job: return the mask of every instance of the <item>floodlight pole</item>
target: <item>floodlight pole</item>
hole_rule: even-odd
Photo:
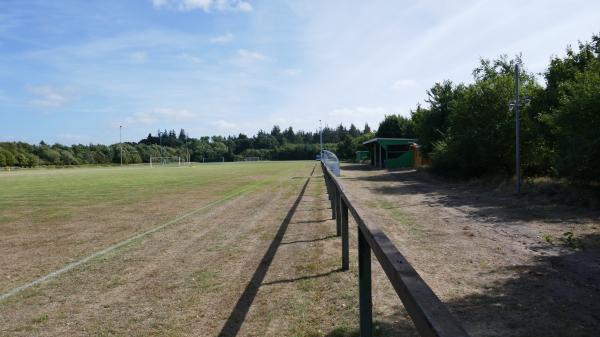
[[[188,145],[188,135],[186,134],[184,134],[185,136],[186,155],[188,164],[190,163],[190,159]]]
[[[320,126],[320,157],[322,161],[323,159],[323,135],[322,126],[322,122],[323,121],[319,120]]]
[[[521,191],[521,175],[520,152],[520,113],[519,90],[519,67],[518,62],[515,66],[515,78],[514,80],[515,86],[514,90],[515,94],[515,101],[514,105],[515,111],[515,140],[516,144],[515,149],[516,175],[516,191],[519,195]]]
[[[162,142],[162,138],[160,129],[158,129],[159,144],[160,150],[160,154],[162,158],[163,155]]]
[[[120,125],[120,142],[119,140],[120,148],[120,166],[124,165],[123,164],[123,157],[122,140],[122,125]]]

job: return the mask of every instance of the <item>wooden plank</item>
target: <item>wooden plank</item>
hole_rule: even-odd
[[[380,228],[366,222],[361,215],[362,210],[354,204],[344,189],[339,179],[335,177],[323,166],[324,173],[329,177],[334,189],[338,190],[342,199],[358,225],[359,229],[379,262],[404,306],[411,317],[418,331],[421,336],[458,337],[469,336],[459,323],[406,259],[402,255],[389,238]]]

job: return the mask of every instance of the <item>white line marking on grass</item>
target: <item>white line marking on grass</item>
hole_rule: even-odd
[[[134,241],[151,234],[188,217],[196,213],[223,202],[246,193],[250,191],[253,187],[257,187],[262,182],[254,182],[239,190],[227,195],[222,198],[204,205],[174,219],[139,234],[133,236],[94,253],[74,262],[70,263],[63,267],[37,279],[31,282],[15,288],[7,292],[0,294],[0,301],[4,300],[17,294],[29,288],[33,287],[58,276],[92,260],[133,242]]]

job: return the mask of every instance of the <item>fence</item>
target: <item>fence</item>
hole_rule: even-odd
[[[358,248],[360,337],[372,337],[372,323],[371,263],[371,251],[373,252],[407,311],[421,336],[458,337],[468,337],[467,333],[439,299],[398,250],[385,233],[375,226],[367,223],[361,215],[358,208],[354,206],[334,173],[323,162],[322,167],[328,194],[331,202],[332,216],[336,221],[337,234],[342,240],[342,270],[349,270],[349,246],[348,217],[350,212],[358,226]]]

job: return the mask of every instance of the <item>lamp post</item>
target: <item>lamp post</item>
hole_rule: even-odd
[[[510,110],[514,109],[515,113],[515,159],[516,181],[516,193],[520,195],[521,189],[521,175],[520,132],[520,109],[523,105],[521,104],[528,105],[530,102],[530,98],[526,96],[523,100],[523,104],[521,101],[519,95],[519,77],[520,73],[519,64],[517,63],[514,70],[514,100],[509,103],[509,108]]]
[[[124,165],[123,164],[123,157],[122,140],[122,125],[120,125],[120,130],[119,132],[120,136],[120,140],[119,142],[120,146],[120,166]]]
[[[518,62],[515,66],[515,81],[514,79],[515,87],[515,140],[516,144],[515,148],[516,176],[516,191],[518,195],[521,190],[520,153],[520,118],[519,85],[519,67]]]
[[[323,143],[322,126],[322,122],[323,121],[319,120],[320,126],[320,157],[322,161],[323,159]]]
[[[188,134],[185,134],[185,138],[186,154],[188,166],[190,163],[190,158],[188,146]]]
[[[159,142],[160,154],[161,158],[163,155],[162,142],[162,137],[160,129],[158,131]],[[161,159],[162,162],[162,158]]]

